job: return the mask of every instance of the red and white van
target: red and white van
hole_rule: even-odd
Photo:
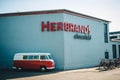
[[[40,69],[41,71],[45,71],[47,69],[54,69],[55,68],[55,64],[53,59],[52,58],[50,53],[17,53],[17,55],[16,53],[14,57],[13,68],[20,69]]]

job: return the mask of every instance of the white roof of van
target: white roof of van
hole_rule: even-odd
[[[14,55],[50,55],[50,53],[17,53]]]

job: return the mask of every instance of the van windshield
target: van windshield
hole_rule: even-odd
[[[48,55],[48,59],[52,59],[51,55]]]

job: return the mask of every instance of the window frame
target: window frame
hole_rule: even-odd
[[[28,58],[28,55],[23,55],[22,59],[25,60],[29,59]],[[24,58],[25,57],[27,58]]]
[[[108,43],[108,24],[104,23],[104,42],[107,43]]]
[[[39,55],[35,55],[33,56],[33,60],[39,60],[40,59]],[[36,56],[39,58],[35,58],[35,56]]]
[[[46,55],[40,55],[40,60],[48,60],[48,56]],[[41,59],[41,56],[44,56],[44,59]]]

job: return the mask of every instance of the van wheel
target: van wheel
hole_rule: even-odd
[[[18,70],[18,67],[16,67],[16,70]]]
[[[23,68],[20,67],[16,67],[17,70],[21,70]]]
[[[42,71],[46,71],[46,67],[44,66],[43,66],[39,69]]]

